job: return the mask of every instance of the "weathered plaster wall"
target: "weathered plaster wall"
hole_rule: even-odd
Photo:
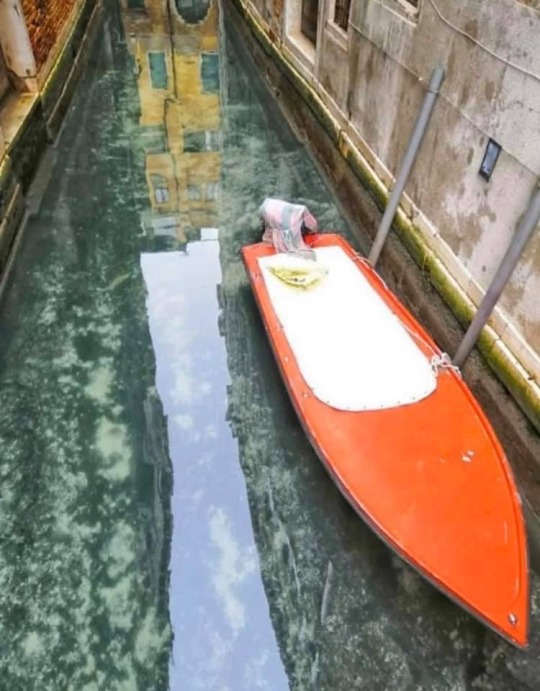
[[[353,1],[349,30],[347,63],[343,66],[350,76],[347,98],[343,97],[342,79],[325,81],[326,87],[370,149],[391,173],[395,172],[412,128],[430,71],[437,62],[445,67],[447,75],[428,135],[405,192],[431,223],[446,264],[476,302],[494,274],[526,205],[540,171],[540,80],[512,68],[445,24],[436,13],[430,0],[424,0],[417,21],[408,21],[380,3],[362,0]],[[458,7],[449,0],[436,0],[442,15],[499,55],[540,76],[540,15],[514,1],[468,3]],[[499,304],[511,323],[537,353],[540,349],[540,301],[536,300],[540,270],[540,235],[535,236]],[[491,180],[487,182],[477,174],[489,136],[504,147]],[[339,66],[332,51],[322,51],[319,61],[321,73],[337,74]]]
[[[405,22],[382,6],[371,3],[356,3],[351,14],[352,23],[361,30],[351,32],[351,55],[358,54],[359,66],[351,59],[350,68],[361,73],[357,88],[351,83],[353,98],[351,118],[377,156],[394,172],[414,120],[420,95],[421,87],[418,77],[425,80],[436,61],[446,66],[447,77],[429,134],[407,188],[408,195],[433,224],[440,237],[454,255],[446,253],[446,263],[476,302],[481,297],[478,288],[485,289],[499,264],[540,172],[540,147],[533,144],[540,136],[540,81],[511,68],[444,24],[425,0],[416,25]],[[444,0],[438,2],[441,11],[457,25],[501,55],[540,75],[539,15],[510,0],[497,3],[470,4],[456,12],[454,3]],[[540,351],[540,308],[533,282],[540,269],[540,239],[537,235],[531,244],[502,298],[500,305],[515,328],[536,352]],[[491,181],[487,182],[477,174],[489,136],[495,139],[504,147]],[[377,93],[385,93],[383,115],[376,108]],[[368,112],[360,106],[363,101],[372,104]]]

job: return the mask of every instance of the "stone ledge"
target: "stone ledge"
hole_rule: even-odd
[[[83,61],[96,37],[97,21],[102,8],[101,0],[95,3],[87,2],[77,9],[68,35],[43,85],[40,95],[50,138],[55,139],[79,78]]]
[[[5,156],[0,164],[0,279],[9,260],[10,253],[13,245],[17,230],[24,214],[24,198],[22,188],[15,174],[9,157]]]
[[[9,265],[11,253],[16,242],[26,204],[26,194],[39,166],[44,153],[58,132],[74,90],[90,45],[97,33],[103,0],[84,0],[73,14],[73,22],[67,35],[66,41],[59,49],[50,72],[39,94],[10,95],[4,103],[0,116],[5,142],[4,154],[0,154],[0,280]]]

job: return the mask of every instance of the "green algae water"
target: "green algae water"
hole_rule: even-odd
[[[259,238],[258,206],[269,195],[306,203],[324,228],[348,233],[347,226],[303,144],[295,137],[252,64],[230,8],[206,2],[187,7],[148,0],[135,3],[109,3],[60,139],[49,152],[33,191],[33,208],[0,307],[0,691],[193,691],[294,690],[535,689],[540,670],[534,647],[538,642],[538,586],[533,580],[531,652],[517,652],[428,586],[370,532],[339,495],[304,437],[282,385],[241,264],[240,247]]]

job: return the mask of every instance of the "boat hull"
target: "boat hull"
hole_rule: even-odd
[[[378,410],[349,411],[337,409],[319,399],[307,383],[277,315],[258,260],[274,254],[273,248],[262,243],[242,248],[243,258],[262,318],[286,387],[302,425],[314,449],[347,500],[384,541],[444,593],[518,647],[527,645],[529,605],[527,548],[521,504],[509,464],[483,412],[458,373],[448,366],[438,370],[436,391],[417,403]],[[310,237],[309,242],[315,248],[339,246],[413,338],[418,348],[428,360],[442,352],[364,260],[338,235],[327,234]],[[350,319],[362,319],[360,314],[351,312]]]

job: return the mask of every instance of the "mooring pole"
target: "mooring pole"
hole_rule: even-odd
[[[438,95],[445,76],[444,68],[436,66],[432,72],[428,87],[409,143],[396,178],[393,189],[382,219],[373,245],[369,255],[369,260],[372,266],[376,265],[388,234],[411,170],[414,163],[428,124],[432,110]]]
[[[480,334],[496,304],[522,254],[524,249],[540,220],[540,177],[536,184],[526,212],[521,221],[503,259],[454,357],[453,361],[456,366],[461,367],[471,352]]]

